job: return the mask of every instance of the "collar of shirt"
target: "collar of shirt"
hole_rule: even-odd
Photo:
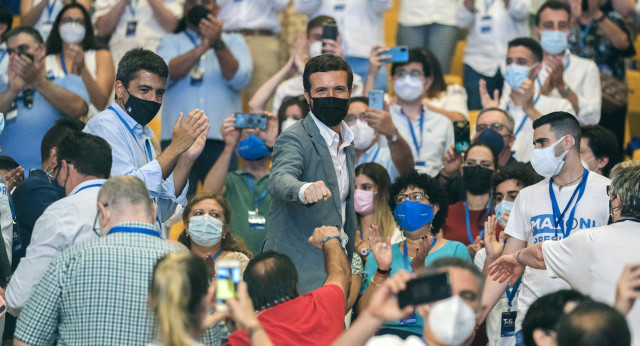
[[[84,187],[89,185],[98,184],[102,185],[106,180],[107,179],[95,179],[91,180],[88,180],[81,183],[74,188],[69,195],[71,196],[72,195],[76,193]]]
[[[340,136],[326,125],[320,121],[315,117],[310,110],[309,116],[311,116],[318,128],[328,147],[330,147],[334,142],[337,144],[341,135],[343,142],[340,150],[350,145],[354,138],[354,134],[343,120],[340,124]]]
[[[159,231],[156,225],[144,222],[136,221],[125,221],[117,224],[113,226],[113,228],[117,227],[136,228],[142,228],[151,230],[155,231]]]
[[[139,139],[146,140],[152,138],[153,132],[149,126],[143,126],[135,121],[135,120],[115,102],[110,105],[113,107],[132,130]]]

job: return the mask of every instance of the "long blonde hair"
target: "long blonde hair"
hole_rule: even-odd
[[[201,274],[206,272],[206,266],[203,260],[187,252],[174,252],[166,255],[158,261],[153,271],[152,283],[150,288],[151,302],[152,309],[155,314],[157,330],[164,346],[185,346],[195,344],[194,335],[199,335],[203,333],[201,322],[204,315],[201,303],[208,290],[208,282],[206,276]]]
[[[362,164],[355,168],[355,176],[362,174],[371,179],[377,185],[377,192],[374,196],[374,217],[373,224],[378,226],[381,237],[385,239],[392,236],[396,227],[396,222],[389,207],[390,190],[391,182],[388,174],[385,168],[378,164],[373,162]],[[356,213],[357,224],[358,228],[363,232],[363,237],[369,229],[363,229],[361,222],[361,216]]]

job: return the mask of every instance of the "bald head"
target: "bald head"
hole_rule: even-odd
[[[139,178],[132,176],[118,176],[109,179],[104,183],[99,192],[98,197],[98,209],[101,214],[100,221],[101,227],[105,233],[117,223],[128,221],[137,221],[151,223],[155,222],[156,212],[156,208],[145,185]]]

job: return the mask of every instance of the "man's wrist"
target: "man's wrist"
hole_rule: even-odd
[[[563,98],[567,98],[569,97],[571,93],[571,89],[569,85],[564,82],[563,82],[558,90],[560,94]]]
[[[338,239],[336,240],[340,241],[340,236],[338,235],[334,235],[332,236],[328,236],[323,239],[321,243],[321,248],[324,249],[326,243],[334,239]]]

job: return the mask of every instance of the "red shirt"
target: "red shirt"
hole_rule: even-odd
[[[267,309],[258,315],[259,322],[275,345],[329,345],[340,336],[344,329],[345,303],[345,296],[340,286],[331,284],[321,287],[302,296]],[[251,345],[246,332],[239,330],[229,336],[227,345]]]
[[[466,245],[473,243],[469,238],[466,226],[465,205],[463,200],[454,204],[450,205],[447,218],[443,228],[444,237],[449,240],[458,241]],[[484,228],[484,224],[486,220],[486,209],[482,210],[469,210],[469,219],[471,235],[473,239],[480,235],[480,231]],[[496,231],[496,237],[503,231],[502,227],[498,224]],[[490,213],[493,214],[492,210]]]

